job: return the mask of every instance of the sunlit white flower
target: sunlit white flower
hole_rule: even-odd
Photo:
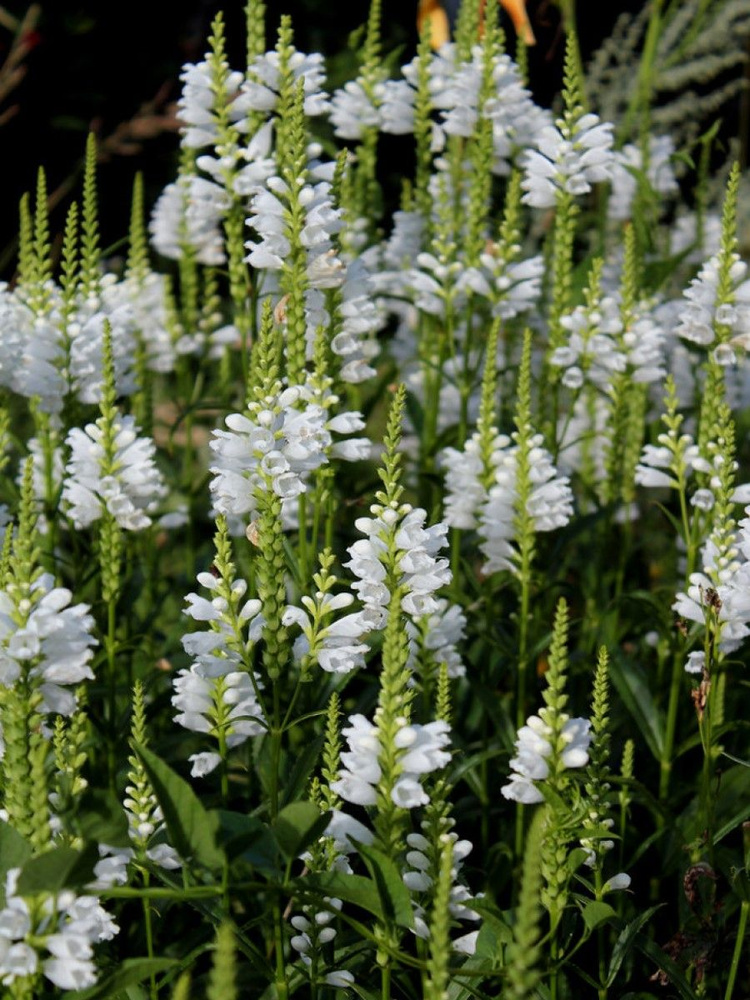
[[[391,595],[386,583],[388,550],[388,539],[391,538],[400,574],[400,582],[406,592],[401,601],[402,609],[411,616],[417,617],[436,611],[438,606],[434,595],[436,591],[451,581],[447,558],[435,558],[446,543],[447,525],[441,523],[425,528],[426,512],[420,508],[405,508],[403,515],[392,509],[379,510],[375,518],[358,518],[354,526],[367,537],[354,542],[348,549],[351,559],[345,566],[358,578],[352,587],[358,594],[364,605],[382,619]]]
[[[276,109],[279,98],[279,52],[271,51],[257,57],[248,68],[247,78],[241,86],[243,106],[250,110],[269,112]],[[326,112],[329,105],[328,96],[321,87],[325,82],[324,59],[320,53],[305,54],[293,49],[287,62],[295,81],[304,80],[304,112],[307,117],[314,117]]]
[[[382,83],[377,83],[367,86],[360,79],[350,81],[341,88],[335,91],[332,97],[329,117],[336,135],[342,138],[352,140],[360,139],[365,129],[376,127],[380,124],[379,104],[384,92]]]
[[[519,731],[515,746],[517,755],[510,761],[512,770],[509,783],[500,789],[504,797],[527,805],[544,801],[544,795],[536,782],[542,782],[549,776],[549,758],[552,753],[551,737],[553,730],[540,716],[531,716]],[[571,718],[565,717],[561,732],[565,745],[560,755],[560,761],[565,768],[582,768],[588,763],[588,750],[591,740],[590,721],[583,718]]]
[[[6,986],[12,986],[16,980],[31,976],[40,970],[53,985],[65,990],[78,990],[95,984],[98,978],[93,948],[96,943],[109,940],[118,933],[119,928],[94,896],[76,896],[70,889],[54,894],[41,894],[29,899],[17,895],[17,885],[20,868],[11,868],[6,877],[5,907],[0,911],[0,981]]]
[[[517,496],[517,444],[500,452],[495,469],[494,479],[479,515],[480,546],[486,558],[485,573],[503,570],[516,571],[515,528]],[[573,513],[572,496],[568,477],[558,475],[550,454],[544,447],[542,435],[533,435],[529,455],[531,490],[526,503],[526,512],[533,518],[535,531],[543,533],[566,525]]]
[[[429,797],[420,782],[420,777],[446,766],[451,755],[445,748],[449,742],[449,725],[441,720],[421,725],[408,725],[404,719],[404,724],[396,734],[394,741],[400,772],[390,792],[392,801],[401,808],[408,809],[429,803]],[[377,788],[382,776],[380,760],[382,736],[376,724],[371,723],[365,716],[357,714],[350,717],[349,726],[343,729],[349,750],[341,754],[342,766],[338,780],[332,783],[331,788],[345,801],[364,806],[377,804]]]
[[[55,586],[50,574],[41,574],[34,583],[30,595],[19,597],[13,585],[0,592],[0,685],[12,687],[23,675],[39,688],[43,696],[41,710],[69,716],[73,714],[77,703],[73,687],[94,676],[90,665],[96,640],[93,635],[94,621],[86,604],[71,604],[72,595],[69,590]]]
[[[119,525],[127,530],[139,531],[151,524],[150,514],[154,512],[167,491],[154,459],[155,446],[152,440],[138,435],[138,429],[132,415],[117,417],[114,429],[114,457],[110,468],[105,468],[106,460],[103,436],[102,418],[95,424],[88,424],[84,429],[73,428],[69,434],[66,443],[72,453],[66,468],[66,478],[63,490],[63,500],[77,529],[87,527],[103,516],[105,508],[114,517]]]
[[[220,592],[220,580],[211,573],[200,573],[197,581],[214,596],[204,597],[195,593],[187,594],[185,614],[197,622],[206,624],[205,628],[184,635],[182,639],[183,648],[194,659],[190,669],[179,671],[173,682],[174,694],[171,702],[178,711],[174,721],[190,730],[216,737],[222,732],[227,747],[231,748],[262,732],[264,728],[263,714],[258,698],[259,682],[248,671],[245,661],[248,651],[260,637],[264,623],[259,599],[243,600],[247,586],[244,580],[235,580],[231,586],[231,604]],[[212,752],[192,757],[192,776],[203,777],[220,764],[220,757]]]

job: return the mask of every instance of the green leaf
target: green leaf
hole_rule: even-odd
[[[602,901],[589,901],[584,907],[582,911],[582,916],[587,930],[591,933],[594,929],[617,915],[613,907]]]
[[[206,810],[188,783],[178,775],[154,753],[145,747],[136,744],[135,749],[142,763],[163,813],[171,843],[183,859],[190,860],[211,870],[220,870],[225,862],[225,855],[216,842],[219,825],[219,815]]]
[[[683,1000],[698,1000],[698,996],[692,988],[675,962],[654,942],[639,933],[635,935],[634,944],[639,950],[656,964],[658,968],[664,971],[668,978],[670,985],[676,988]]]
[[[410,894],[395,863],[385,854],[376,848],[359,844],[358,849],[375,883],[380,897],[382,910],[386,920],[402,927],[411,928],[415,925]]]
[[[645,673],[633,662],[624,660],[617,656],[613,656],[610,662],[610,676],[622,700],[633,717],[650,750],[657,760],[662,760],[664,746],[664,725],[662,716],[655,704],[648,685]]]
[[[108,789],[91,789],[86,790],[81,797],[75,820],[76,828],[83,839],[107,844],[113,847],[123,848],[131,846],[129,835],[127,816],[118,797]]]
[[[488,900],[482,898],[475,900],[471,900],[469,904],[470,908],[481,915],[482,920],[475,953],[477,957],[487,959],[501,961],[503,954],[503,946],[511,943],[513,939],[513,930],[503,917],[502,913]]]
[[[256,868],[278,872],[278,862],[279,848],[268,825],[256,817],[227,810],[216,810],[219,820],[219,829],[217,841],[230,860],[240,858]]]
[[[650,908],[626,925],[620,933],[613,948],[606,983],[608,987],[612,985],[624,960],[632,949],[637,935],[654,914],[666,904],[659,904]]]
[[[31,845],[14,828],[4,821],[0,821],[0,905],[5,905],[5,877],[10,869],[22,867],[31,855],[32,851]]]
[[[282,805],[286,805],[297,800],[309,784],[310,777],[317,763],[324,741],[322,736],[312,740],[303,747],[297,757],[288,779],[285,783],[282,795]],[[322,713],[312,713],[317,716]]]
[[[330,817],[330,812],[322,813],[313,802],[299,801],[286,806],[279,814],[272,828],[273,834],[284,856],[289,860],[299,857],[307,847],[322,835],[328,824]]]
[[[93,880],[93,869],[99,858],[98,848],[95,842],[87,842],[80,851],[68,846],[57,847],[27,861],[20,873],[16,892],[22,896],[44,892],[55,893],[67,888],[78,888]]]
[[[360,907],[381,920],[383,916],[381,901],[377,886],[373,880],[362,876],[333,872],[313,873],[296,880],[292,883],[299,895],[312,892],[324,896],[334,897]]]
[[[118,994],[154,975],[166,970],[177,964],[176,960],[161,958],[138,957],[125,960],[114,973],[104,978],[94,986],[87,989],[76,991],[68,991],[63,994],[63,1000],[105,1000]]]
[[[728,769],[723,773],[721,783],[721,793],[718,797],[716,812],[716,831],[714,837],[714,844],[718,843],[735,830],[750,817],[750,769],[742,764]]]

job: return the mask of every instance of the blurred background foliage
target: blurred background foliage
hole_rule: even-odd
[[[101,220],[104,246],[114,250],[126,234],[132,178],[137,169],[144,173],[148,206],[175,174],[177,161],[175,103],[179,95],[181,65],[203,58],[212,17],[224,9],[232,65],[244,65],[244,0],[132,0],[125,5],[98,0],[52,0],[32,5],[26,0],[11,0],[0,7],[0,135],[3,151],[0,197],[0,277],[7,279],[13,274],[18,199],[33,186],[37,166],[44,165],[51,194],[52,233],[60,231],[65,210],[79,182],[86,133],[92,129],[99,139]],[[268,0],[269,47],[281,14],[292,14],[298,49],[322,51],[329,61],[330,88],[342,84],[356,73],[357,32],[366,20],[370,0]],[[547,106],[559,88],[563,50],[559,8],[553,0],[528,0],[527,10],[539,43],[529,54],[530,82],[537,100]],[[598,48],[622,12],[640,10],[645,0],[578,0],[577,17],[584,61]],[[391,54],[394,69],[412,57],[416,43],[416,0],[383,0],[384,52]],[[387,173],[389,160],[403,167],[403,143],[387,137],[381,146],[381,163]],[[511,50],[515,43],[509,19],[503,16]]]

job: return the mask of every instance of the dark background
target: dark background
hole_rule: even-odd
[[[131,180],[136,170],[144,171],[148,205],[175,175],[177,139],[170,121],[178,94],[181,64],[202,58],[212,19],[218,10],[224,10],[232,66],[244,67],[244,0],[130,0],[126,5],[107,0],[51,0],[40,5],[40,18],[26,39],[30,51],[24,60],[25,77],[0,104],[2,155],[0,195],[0,277],[12,274],[18,198],[34,185],[37,165],[44,165],[53,202],[52,232],[61,230],[67,205],[78,192],[82,151],[87,131],[92,128],[101,140],[102,161],[99,173],[103,244],[110,247],[127,233]],[[333,56],[331,85],[337,85],[355,73],[355,53],[348,51],[349,35],[367,19],[368,1],[326,2],[322,0],[270,0],[268,7],[268,44],[270,48],[281,13],[292,14],[297,48]],[[548,0],[529,0],[527,7],[540,44],[530,52],[531,83],[538,101],[548,104],[560,83],[562,48],[558,9]],[[584,58],[608,35],[620,12],[641,8],[642,0],[578,0],[578,20]],[[383,0],[383,51],[399,50],[397,64],[412,58],[416,41],[416,0]],[[6,56],[14,35],[0,24],[0,62]],[[19,19],[26,12],[29,3],[12,0],[3,9]]]

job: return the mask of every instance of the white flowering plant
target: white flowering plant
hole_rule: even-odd
[[[460,998],[739,998],[749,993],[750,779],[746,667],[750,634],[750,289],[742,162],[674,121],[660,95],[690,64],[710,65],[722,29],[750,36],[745,0],[676,4],[653,2],[629,26],[634,80],[630,101],[606,89],[608,49],[584,68],[571,1],[562,4],[566,52],[562,92],[549,109],[534,101],[528,67],[534,17],[516,3],[517,49],[496,5],[464,0],[449,39],[435,5],[401,71],[382,48],[380,0],[372,0],[355,71],[339,88],[328,86],[324,54],[298,51],[290,18],[271,24],[261,0],[248,0],[246,64],[231,66],[223,18],[216,17],[204,60],[183,67],[177,175],[150,207],[136,178],[127,257],[109,260],[99,240],[96,139],[88,138],[81,197],[69,203],[58,235],[43,176],[21,203],[17,271],[0,292],[0,979],[10,1000],[137,998]],[[396,171],[382,156],[384,134],[406,151]]]

